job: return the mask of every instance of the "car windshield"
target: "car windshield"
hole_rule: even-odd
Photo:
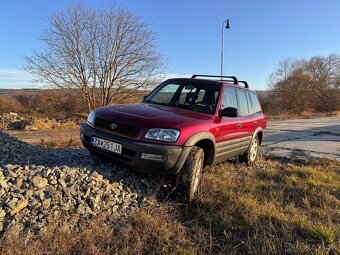
[[[221,88],[217,85],[207,83],[193,82],[178,82],[170,81],[172,82],[163,83],[158,87],[146,98],[144,102],[154,104],[158,104],[191,110],[210,114],[214,114],[217,105],[220,89]]]

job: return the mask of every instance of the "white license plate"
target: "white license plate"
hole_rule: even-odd
[[[122,145],[114,142],[110,141],[95,137],[92,137],[91,142],[92,145],[103,149],[106,150],[116,153],[121,154],[122,152]]]

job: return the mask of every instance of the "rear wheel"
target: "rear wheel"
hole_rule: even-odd
[[[259,140],[258,136],[255,136],[252,140],[248,149],[246,152],[246,153],[241,156],[240,157],[240,161],[245,163],[248,165],[252,165],[256,160],[258,156],[259,148]]]
[[[176,186],[180,193],[183,200],[189,202],[193,200],[197,192],[201,179],[202,172],[204,160],[204,152],[202,148],[194,146],[191,150],[181,170],[178,174],[176,178]]]

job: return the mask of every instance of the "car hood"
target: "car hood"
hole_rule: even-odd
[[[184,126],[189,125],[193,123],[198,123],[207,121],[211,121],[214,117],[213,115],[176,108],[167,106],[145,103],[141,103],[137,104],[128,104],[114,105],[97,108],[95,112],[97,117],[107,119],[118,122],[141,128],[161,127],[168,128],[180,128]]]

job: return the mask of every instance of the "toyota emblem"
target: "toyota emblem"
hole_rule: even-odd
[[[110,126],[111,129],[113,130],[117,128],[117,124],[115,123],[111,123]]]

